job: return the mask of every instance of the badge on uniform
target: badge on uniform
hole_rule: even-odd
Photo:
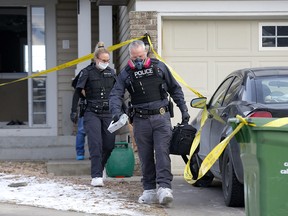
[[[162,107],[159,109],[159,113],[162,115],[166,114],[164,113],[166,112],[164,107]]]

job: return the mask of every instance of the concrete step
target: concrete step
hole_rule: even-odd
[[[69,160],[51,160],[46,162],[47,172],[56,176],[78,176],[89,175],[89,177],[91,173],[90,170],[91,166],[91,162],[88,158],[84,160],[77,160],[73,159]],[[134,154],[135,156],[134,173],[132,175],[137,176],[141,175],[140,168],[140,164],[138,154]]]
[[[90,175],[90,160],[88,159],[84,159],[86,160],[77,161],[79,160],[53,160],[46,162],[47,170],[47,172],[55,175],[56,176],[75,176]]]

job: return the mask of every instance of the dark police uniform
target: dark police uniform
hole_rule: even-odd
[[[107,129],[111,121],[111,114],[109,111],[109,95],[112,88],[115,82],[116,75],[113,69],[108,67],[104,70],[100,70],[96,68],[95,63],[91,63],[91,64],[82,70],[75,90],[79,93],[84,89],[87,102],[86,110],[84,116],[84,127],[88,138],[88,142],[89,150],[91,161],[91,178],[102,177],[104,167],[114,147],[115,143],[115,134],[111,134]],[[76,107],[73,100],[72,111]],[[76,108],[77,110],[77,103]]]
[[[122,100],[126,88],[130,94],[132,107],[135,114],[133,118],[133,127],[135,139],[137,146],[139,155],[141,162],[141,167],[143,176],[142,181],[144,190],[156,189],[156,183],[160,187],[167,188],[171,188],[171,182],[173,178],[171,171],[171,162],[169,154],[169,145],[172,134],[172,129],[168,104],[170,103],[167,98],[168,92],[182,112],[187,112],[188,110],[184,100],[184,96],[180,86],[164,63],[155,59],[151,59],[151,64],[141,70],[131,68],[127,65],[123,71],[118,75],[117,80],[110,94],[109,101],[110,110],[113,115],[121,113]],[[154,149],[155,151],[155,160],[154,159]]]

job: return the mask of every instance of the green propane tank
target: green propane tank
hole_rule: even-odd
[[[115,142],[115,147],[112,152],[107,162],[106,167],[106,172],[109,177],[129,177],[133,176],[135,161],[133,149],[129,146],[128,142]]]

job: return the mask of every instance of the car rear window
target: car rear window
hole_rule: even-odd
[[[280,76],[276,76],[278,77],[265,77],[258,79],[256,83],[257,87],[258,102],[267,104],[288,103],[288,77]]]

